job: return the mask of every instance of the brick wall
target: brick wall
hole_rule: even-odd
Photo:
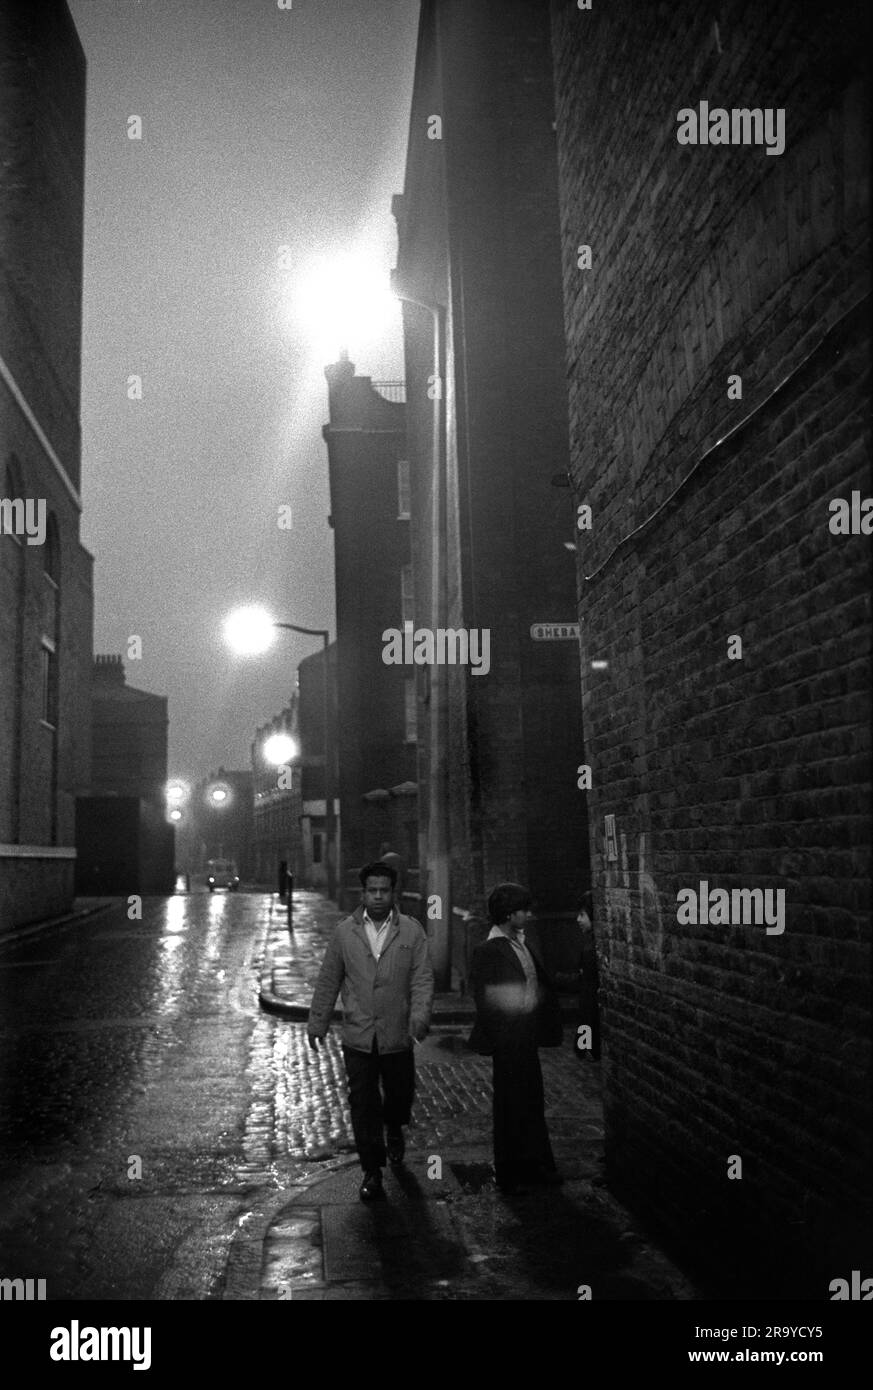
[[[339,786],[342,828],[342,875],[378,856],[379,840],[373,841],[362,795],[375,790],[385,791],[415,777],[415,745],[405,739],[405,681],[415,676],[415,667],[385,664],[383,631],[403,628],[401,571],[410,561],[409,521],[399,519],[398,460],[405,457],[404,405],[383,398],[365,377],[355,377],[353,364],[344,361],[328,367],[330,423],[323,428],[328,452],[332,520],[335,540]]]
[[[85,108],[85,58],[65,0],[7,0],[0,8],[0,165],[4,172],[4,194],[0,207],[0,349],[75,485],[79,486],[80,432],[79,424]]]
[[[870,934],[870,552],[867,538],[830,535],[828,501],[871,489],[865,448],[868,340],[867,275],[866,113],[856,60],[866,47],[859,7],[731,4],[712,14],[692,4],[642,7],[620,1],[585,13],[563,2],[552,6],[574,499],[593,507],[594,528],[580,548],[583,713],[594,787],[589,795],[602,991],[608,1160],[613,1180],[722,1291],[825,1298],[829,1280],[858,1265],[866,1249]],[[684,926],[677,923],[677,892],[700,882],[785,890],[785,934],[767,935],[763,926]],[[676,113],[705,99],[713,106],[786,108],[786,148],[679,146]],[[751,411],[748,425],[689,474],[706,450]],[[604,815],[616,815],[618,859],[606,860]],[[743,660],[727,660],[727,638],[742,636]],[[577,267],[579,243],[592,246],[592,270]],[[743,398],[729,401],[727,377],[742,376]],[[743,1158],[742,1180],[726,1177],[733,1154]],[[612,550],[664,504],[664,510],[636,536]]]
[[[0,7],[0,165],[3,169],[3,196],[0,202],[0,354],[6,367],[0,387],[0,496],[7,494],[7,475],[17,496],[43,501],[57,533],[57,624],[44,574],[47,550],[0,536],[0,845],[71,847],[74,841],[75,796],[87,788],[90,756],[89,683],[92,639],[92,558],[79,542],[79,420],[85,75],[85,60],[66,5],[58,0],[35,6],[12,0]],[[73,893],[73,861],[0,852],[0,918],[8,927],[53,914],[68,906]],[[57,733],[42,721],[42,638],[57,640]],[[28,418],[29,409],[61,464],[57,470]]]

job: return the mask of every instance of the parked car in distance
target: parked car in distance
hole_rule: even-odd
[[[215,859],[208,861],[206,882],[209,891],[213,892],[216,888],[224,888],[230,891],[238,891],[239,881],[235,861],[227,859]]]

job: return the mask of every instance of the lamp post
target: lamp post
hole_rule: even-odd
[[[336,896],[336,874],[331,849],[334,844],[334,800],[332,766],[332,747],[330,737],[330,696],[328,650],[330,640],[329,631],[324,629],[314,629],[274,620],[263,609],[250,608],[235,611],[225,622],[225,636],[232,647],[241,654],[255,654],[265,651],[271,642],[274,629],[288,630],[303,635],[321,637],[323,644],[323,723],[326,865],[327,887],[328,896],[333,900]]]
[[[449,804],[448,734],[448,674],[434,661],[429,670],[430,696],[429,700],[428,821],[426,853],[428,897],[435,895],[443,908],[437,919],[430,949],[437,989],[443,991],[451,989],[452,890],[451,885],[451,838]],[[448,521],[446,490],[445,450],[445,415],[446,311],[443,305],[413,296],[404,290],[396,268],[391,274],[391,289],[398,300],[430,314],[433,333],[433,402],[431,444],[431,619],[434,632],[441,626],[448,608],[446,565],[443,556]]]
[[[287,733],[275,732],[262,743],[260,750],[262,759],[273,767],[285,771],[291,762],[299,757],[299,748],[295,740]],[[288,865],[293,863],[293,859],[279,859],[279,896],[286,899],[288,929],[293,932],[293,907],[294,869]],[[290,833],[287,842],[289,856],[294,854]]]

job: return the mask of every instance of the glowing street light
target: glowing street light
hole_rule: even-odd
[[[228,792],[226,788],[218,786],[211,789],[210,794],[210,800],[216,805],[222,805],[228,798]]]
[[[181,804],[187,799],[189,792],[187,785],[180,781],[172,781],[167,784],[166,793],[165,793],[168,804],[177,806]]]
[[[172,821],[177,822],[182,819],[182,810],[175,808],[169,812],[169,819]]]
[[[386,330],[397,323],[399,315],[397,301],[391,292],[387,272],[380,268],[374,255],[361,252],[343,252],[313,258],[289,278],[283,308],[289,323],[300,325],[323,361],[335,360],[341,348],[349,348],[355,352],[363,351],[381,340]]]
[[[266,652],[275,640],[277,626],[266,608],[254,605],[237,608],[226,619],[224,625],[224,636],[228,644],[235,653],[242,656],[257,655]]]
[[[267,762],[277,767],[285,765],[298,755],[299,749],[295,740],[287,734],[275,733],[265,741],[262,751]]]
[[[330,850],[335,844],[333,778],[332,774],[331,719],[328,650],[330,638],[328,630],[307,628],[296,624],[274,620],[264,608],[254,606],[235,610],[224,622],[224,633],[226,641],[239,656],[259,654],[267,650],[279,629],[309,636],[321,637],[323,645],[322,681],[324,740],[325,837],[328,849],[326,862],[328,895],[334,897],[336,889],[336,874],[335,853]],[[278,759],[279,745],[274,745],[272,740],[288,736],[274,735],[265,743],[264,752],[270,762],[274,761],[273,753],[277,755],[277,766],[296,756],[298,750],[291,740],[293,751],[281,745],[282,757]],[[272,751],[267,753],[267,745]]]

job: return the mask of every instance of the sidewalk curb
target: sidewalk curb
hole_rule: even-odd
[[[13,928],[0,933],[0,948],[8,944],[26,939],[44,930],[86,920],[105,912],[124,902],[122,897],[101,904],[62,916],[24,925],[19,928]]]

